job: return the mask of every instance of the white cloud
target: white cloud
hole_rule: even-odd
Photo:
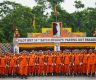
[[[65,0],[64,3],[63,2],[61,6],[66,10],[67,10],[67,12],[71,13],[77,10],[76,9],[73,5],[74,5],[74,1],[76,0]],[[10,1],[14,2],[19,3],[25,6],[31,7],[31,8],[36,5],[35,1],[33,0],[0,0],[0,2],[5,1]],[[83,4],[84,3],[85,4],[85,8],[90,7],[96,7],[95,2],[96,4],[96,0],[81,0]]]
[[[96,0],[81,0],[82,2],[83,3],[84,3],[86,8],[89,7],[96,7],[95,2],[96,4]]]
[[[64,9],[69,12],[73,12],[77,9],[73,6],[74,4],[74,0],[65,0],[64,3],[61,4],[61,5],[63,8]]]
[[[64,9],[70,13],[71,13],[75,11],[76,11],[76,9],[74,5],[75,4],[74,1],[76,0],[65,0],[65,2],[60,5],[64,8]],[[96,7],[95,2],[96,4],[96,0],[81,0],[82,2],[85,6],[84,8],[91,7]]]
[[[35,1],[33,0],[0,0],[0,2],[7,1],[9,1],[19,3],[23,5],[24,6],[31,7],[31,8],[36,5]]]

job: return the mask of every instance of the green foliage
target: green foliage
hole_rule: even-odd
[[[15,5],[15,3],[10,3],[12,2],[8,3],[4,2],[4,5],[8,5],[7,6],[11,5],[12,10],[9,8],[11,10],[10,13],[8,9],[7,11],[6,9],[6,16],[3,16],[0,22],[0,30],[3,30],[1,34],[0,35],[5,36],[0,38],[4,38],[0,40],[0,42],[12,42],[13,36],[13,29],[12,31],[13,27],[13,24],[15,24],[20,31],[22,37],[23,37],[27,36],[27,32],[31,32],[32,30],[32,18],[33,14],[31,9],[20,5],[18,4]],[[1,13],[3,13],[2,9],[0,14],[5,15],[5,13],[3,14]],[[3,5],[2,6],[3,8]]]
[[[77,9],[82,8],[84,8],[84,3],[83,5],[81,1],[75,1],[75,6]]]
[[[45,9],[47,5],[48,4],[45,4],[49,2],[50,4],[49,3],[50,9],[51,7],[53,11],[55,5],[58,5],[62,2],[64,2],[64,0],[34,0],[38,3],[36,4],[42,5]]]
[[[64,1],[65,0],[46,0],[51,3],[49,4],[54,8],[55,5],[57,4],[57,5]]]
[[[30,32],[40,32],[42,27],[51,27],[51,22],[56,21],[56,18],[54,14],[54,5],[58,4],[57,8],[58,13],[57,20],[63,23],[63,27],[72,27],[73,31],[78,31],[78,16],[80,19],[80,27],[79,31],[84,32],[86,32],[87,36],[91,37],[92,36],[92,32],[95,30],[96,26],[96,8],[89,8],[79,12],[75,12],[71,14],[70,14],[61,8],[60,4],[59,3],[63,2],[63,0],[36,0],[37,4],[38,5],[32,8],[34,9],[29,8],[13,2],[7,1],[3,1],[5,2],[0,3],[0,42],[4,43],[5,42],[12,42],[13,38],[13,33],[15,28],[18,28],[20,32],[21,37],[27,37],[27,33]],[[44,3],[48,3],[49,2],[51,7],[48,7],[52,9],[51,15],[48,18],[48,15],[44,15],[44,11],[46,10],[46,4]],[[82,3],[80,2],[76,2],[75,1],[76,5],[75,7],[79,8],[83,8]],[[32,22],[33,20],[35,14],[36,29],[33,29],[32,24]]]

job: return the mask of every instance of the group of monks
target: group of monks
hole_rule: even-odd
[[[36,75],[40,76],[47,75],[45,76],[50,75],[84,75],[91,76],[89,75],[95,76],[96,72],[96,50],[88,50],[90,51],[84,50],[79,50],[75,51],[77,50],[71,51],[66,50],[64,51],[57,51],[59,52],[51,51],[39,51],[41,52],[34,51],[30,52],[30,53],[26,51],[23,51],[19,54],[13,53],[14,54],[10,53],[4,53],[0,54],[0,77],[9,76],[13,76],[13,77],[17,75],[21,76],[21,78],[28,78],[26,77],[30,75],[34,76]]]

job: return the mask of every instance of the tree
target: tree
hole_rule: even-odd
[[[96,14],[96,8],[89,8],[87,9],[83,11],[82,11],[81,15],[82,13],[81,24],[82,22],[81,26],[82,24],[82,28],[79,28],[82,30],[86,32],[87,36],[92,36],[94,31],[96,27],[96,22],[95,18]]]
[[[84,8],[84,3],[83,5],[81,1],[77,1],[77,0],[75,2],[75,7],[78,9]]]
[[[59,22],[62,22],[64,27],[72,27],[73,31],[78,32],[76,31],[86,32],[87,36],[92,36],[92,34],[94,30],[96,27],[96,18],[95,20],[96,14],[96,8],[91,8],[85,9],[82,11],[76,12],[69,14],[69,13],[65,11],[67,10],[62,9],[60,3],[64,1],[62,0],[35,0],[37,1],[37,5],[32,8],[34,9],[28,8],[30,7],[23,6],[19,4],[13,2],[7,1],[3,1],[5,2],[0,3],[0,42],[12,42],[13,38],[13,33],[16,27],[17,28],[18,28],[20,32],[21,37],[27,37],[27,33],[30,32],[39,32],[41,31],[41,27],[51,27],[51,22],[57,21],[56,20],[56,16],[54,14],[54,6],[57,5],[56,10],[57,8],[58,14],[57,18]],[[51,15],[49,16],[45,14],[44,13],[46,9],[47,8],[51,8],[52,10]],[[75,5],[76,5],[77,9],[83,8],[83,4],[79,1],[79,2],[77,1]],[[32,23],[34,16],[35,15],[36,28],[34,30],[32,24]],[[80,22],[80,27],[79,27],[80,29],[78,30],[78,19]],[[49,6],[46,6],[47,5]]]
[[[77,9],[78,10],[77,15],[78,16],[77,19],[78,31],[80,31],[81,23],[81,16],[80,18],[81,15],[79,11],[81,8],[84,8],[84,3],[83,5],[81,1],[77,1],[77,0],[75,2],[75,6]]]
[[[59,5],[60,7],[60,3],[65,1],[63,0],[34,0],[38,3],[36,4],[42,5],[45,9],[48,8],[52,8],[50,9],[54,10],[55,5]],[[49,7],[46,6],[50,5],[49,6]],[[50,4],[47,4],[48,3]]]
[[[7,1],[2,1],[4,2],[0,3],[0,18],[4,18],[5,17],[9,14],[14,10],[15,10],[18,5],[21,5],[13,2]]]
[[[2,37],[4,34],[4,37],[3,36],[1,42],[13,42],[12,41],[13,37],[13,33],[12,28],[13,28],[13,24],[15,24],[17,28],[18,28],[20,32],[22,37],[23,37],[27,36],[27,32],[32,32],[32,15],[33,17],[32,10],[31,9],[24,6],[19,5],[21,4],[16,4],[16,7],[14,4],[16,3],[11,3],[10,1],[10,5],[11,5],[13,9],[9,12],[11,13],[8,13],[9,9],[8,12],[6,9],[6,13],[7,13],[9,14],[5,14],[7,15],[1,19],[0,24],[3,24],[1,25],[0,26],[1,26],[0,29],[1,30],[3,30],[2,34],[3,33]],[[3,1],[4,5],[8,3],[4,2]],[[3,37],[5,40],[3,41]],[[5,6],[8,7],[8,5]],[[3,7],[3,4],[2,5]],[[2,26],[2,29],[1,28]]]

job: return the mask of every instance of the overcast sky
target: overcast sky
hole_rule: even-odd
[[[62,7],[68,12],[71,13],[77,10],[76,9],[73,5],[74,5],[74,1],[76,0],[65,0],[63,4],[62,3]],[[35,1],[33,0],[0,0],[0,3],[4,1],[10,1],[14,2],[19,3],[25,6],[31,7],[31,8],[36,5]],[[84,2],[85,8],[90,7],[96,7],[95,2],[96,4],[96,0],[81,0],[82,2],[83,4]]]

